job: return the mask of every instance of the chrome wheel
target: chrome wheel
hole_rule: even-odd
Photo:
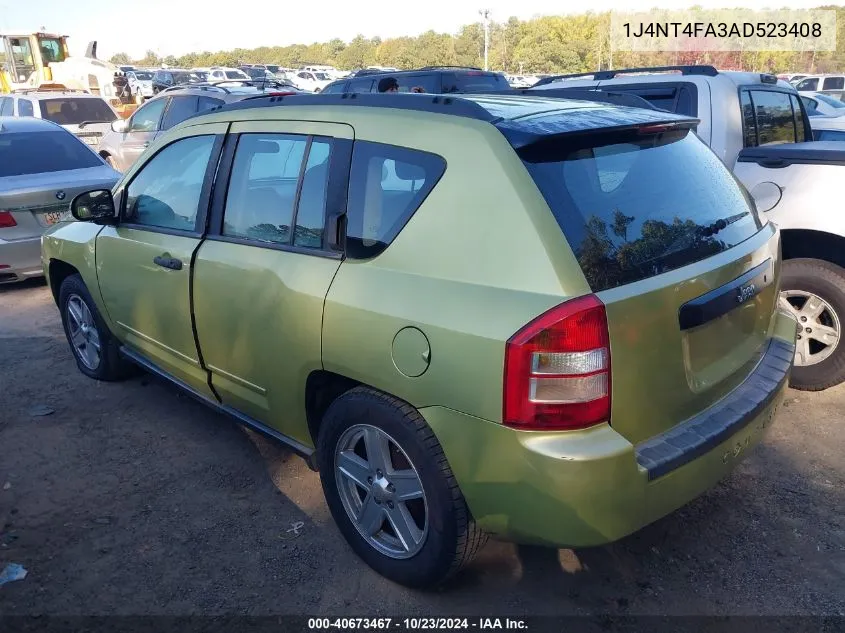
[[[93,371],[99,367],[101,360],[101,347],[99,335],[92,313],[83,299],[78,295],[72,293],[66,304],[66,315],[71,344],[79,360],[89,369]]]
[[[782,307],[789,310],[798,319],[798,334],[796,343],[795,366],[813,366],[827,359],[836,349],[840,341],[841,331],[840,319],[829,303],[817,295],[809,292],[797,290],[787,290],[780,293],[779,303]]]
[[[421,480],[416,469],[406,454],[392,437],[377,427],[362,424],[352,426],[341,435],[336,446],[334,464],[336,482],[344,509],[359,533],[374,549],[391,558],[404,559],[414,556],[424,545],[428,529],[428,508]]]

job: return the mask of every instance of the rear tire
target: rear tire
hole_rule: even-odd
[[[104,322],[93,299],[80,275],[76,274],[67,277],[61,284],[59,295],[59,308],[65,333],[79,370],[88,377],[104,381],[114,381],[121,380],[132,374],[133,367],[119,355],[119,343],[113,336]]]
[[[845,382],[845,344],[842,340],[842,325],[845,320],[845,269],[826,261],[799,258],[784,261],[781,282],[780,306],[789,308],[799,321],[799,338],[796,342],[796,362],[791,375],[790,386],[798,390],[819,391]]]
[[[390,580],[411,587],[430,587],[442,583],[471,561],[487,537],[475,524],[437,438],[419,413],[407,403],[368,388],[358,387],[341,396],[331,404],[323,419],[317,445],[321,481],[328,506],[339,529],[354,551],[373,569]],[[411,501],[400,501],[400,492],[414,489],[420,492],[407,494]],[[375,467],[380,463],[379,454],[388,458],[383,472]],[[369,522],[364,517],[367,506],[377,514]],[[404,517],[410,527],[392,528]],[[388,447],[383,451],[371,451],[370,446]],[[358,483],[346,473],[356,472]],[[358,471],[344,465],[357,464]]]

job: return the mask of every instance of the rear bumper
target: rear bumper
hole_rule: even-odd
[[[607,424],[583,431],[549,433],[519,431],[437,406],[420,410],[439,439],[475,520],[482,529],[512,541],[566,547],[581,547],[599,545],[619,539],[672,512],[709,489],[730,472],[760,440],[776,414],[788,381],[795,334],[795,321],[789,315],[778,313],[775,337],[757,368],[742,384],[707,411],[640,445],[634,446]]]
[[[43,269],[40,254],[41,237],[10,241],[0,240],[0,267],[0,284],[18,282],[29,278],[43,276]]]

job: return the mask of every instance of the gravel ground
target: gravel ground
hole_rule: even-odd
[[[845,615],[845,388],[815,394],[791,392],[766,441],[725,482],[680,511],[611,546],[584,550],[551,550],[491,542],[469,569],[436,593],[406,590],[374,574],[350,552],[329,516],[316,475],[283,448],[241,428],[160,382],[144,376],[119,384],[96,383],[76,370],[51,296],[42,282],[0,287],[0,568],[13,561],[29,570],[26,579],[0,587],[0,614],[94,615],[289,614],[315,615],[572,614],[804,614]]]

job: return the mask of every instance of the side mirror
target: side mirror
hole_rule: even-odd
[[[94,190],[77,195],[73,200],[70,206],[71,213],[76,220],[83,221],[108,222],[113,221],[115,214],[115,204],[110,190]]]
[[[120,133],[125,133],[128,129],[129,125],[128,120],[124,119],[117,119],[111,123],[111,128],[113,132]]]

